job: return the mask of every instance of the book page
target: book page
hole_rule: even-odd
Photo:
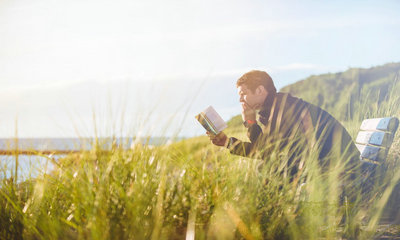
[[[214,126],[203,112],[202,112],[195,116],[195,117],[204,128],[209,132],[215,135],[219,133],[217,129]]]
[[[214,109],[212,106],[210,106],[207,108],[202,112],[195,116],[195,117],[206,130],[211,133],[215,135],[216,135],[220,132],[227,127],[227,125],[223,119],[220,116]]]
[[[214,126],[218,133],[226,128],[227,126],[226,122],[225,122],[215,110],[212,106],[209,106],[208,108],[203,111],[206,116]]]

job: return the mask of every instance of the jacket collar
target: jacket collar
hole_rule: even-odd
[[[268,121],[271,111],[272,106],[276,97],[278,93],[269,93],[266,98],[259,112],[260,121],[264,124]]]

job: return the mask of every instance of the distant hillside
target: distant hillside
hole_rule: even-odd
[[[306,79],[297,82],[281,89],[282,92],[288,92],[307,101],[319,106],[326,110],[340,120],[347,120],[353,118],[353,114],[359,110],[366,111],[368,110],[359,108],[367,108],[373,105],[375,108],[379,108],[379,104],[383,101],[387,100],[389,93],[395,91],[393,94],[400,94],[400,85],[397,79],[400,74],[400,63],[390,63],[384,65],[366,69],[360,68],[352,68],[344,72],[335,73],[331,73],[315,76],[311,76]]]
[[[381,110],[380,106],[383,101],[387,101],[390,94],[400,95],[400,63],[389,63],[384,65],[365,69],[363,68],[351,68],[344,72],[334,73],[330,73],[319,75],[314,75],[290,85],[284,87],[279,91],[284,92],[288,92],[295,96],[321,107],[326,110],[342,122],[353,119],[355,114],[363,114],[364,118],[369,117],[367,113],[372,117],[377,116],[384,116],[388,115],[395,116],[400,116],[400,103],[394,102],[390,104],[394,107],[388,112],[388,108]],[[237,115],[231,119],[228,123],[229,128],[234,132],[243,132],[241,115]],[[376,114],[376,110],[383,112]]]

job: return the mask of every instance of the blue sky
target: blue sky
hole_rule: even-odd
[[[212,104],[226,120],[240,112],[234,85],[237,78],[248,70],[255,69],[265,70],[271,74],[278,88],[315,74],[343,71],[351,67],[368,67],[400,61],[400,15],[400,1],[224,1],[220,0],[186,1],[133,1],[121,0],[113,1],[75,0],[63,1],[41,0],[27,0],[17,1],[5,0],[0,3],[0,128],[0,137],[10,137],[15,135],[15,119],[18,119],[18,136],[25,137],[90,136],[96,128],[103,136],[114,133],[126,135],[147,134],[158,135],[174,133],[177,128],[181,129],[180,134],[188,136],[202,134],[203,130],[191,116]]]

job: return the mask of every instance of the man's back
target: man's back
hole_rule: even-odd
[[[333,117],[328,113],[320,108],[301,99],[294,97],[287,93],[276,93],[268,96],[265,101],[263,106],[259,112],[259,124],[252,125],[248,130],[248,134],[250,142],[242,142],[232,137],[230,147],[231,153],[246,156],[256,156],[268,161],[269,155],[272,151],[280,151],[285,150],[289,155],[289,162],[293,162],[305,151],[318,151],[321,165],[326,168],[331,163],[330,159],[335,158],[340,158],[343,162],[350,163],[348,169],[353,168],[350,165],[358,164],[358,157],[359,153],[346,129]],[[292,172],[297,172],[297,165]]]

